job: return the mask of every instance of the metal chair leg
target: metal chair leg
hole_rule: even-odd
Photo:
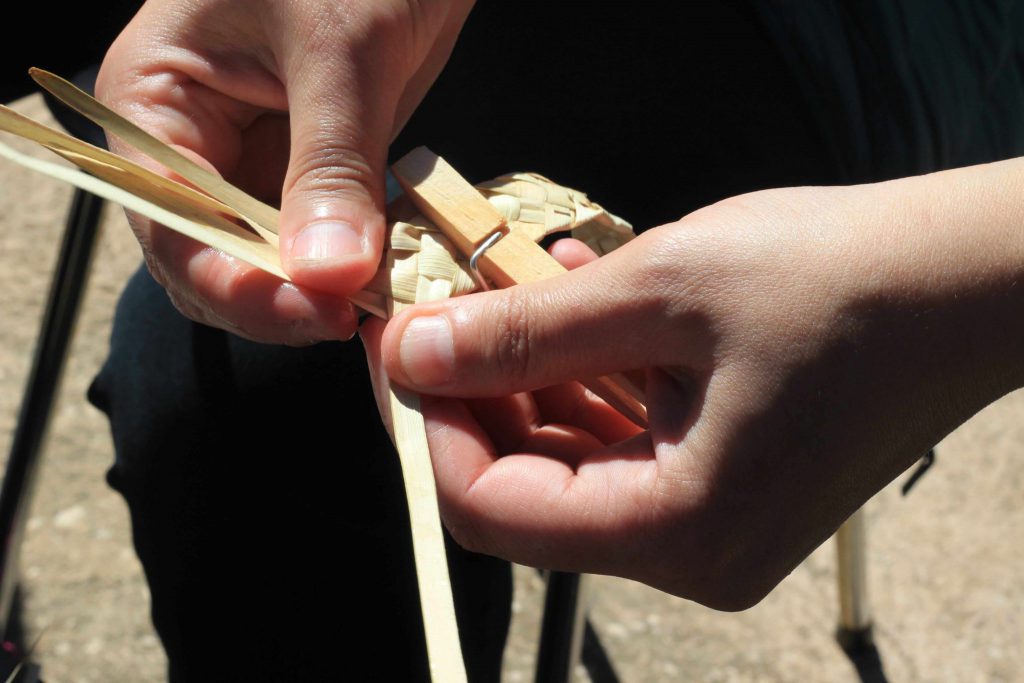
[[[4,541],[0,546],[0,640],[4,641],[0,652],[10,657],[10,631],[13,602],[17,581],[19,551],[40,459],[40,452],[67,355],[98,232],[103,200],[80,190],[76,190],[67,220],[55,273],[53,278],[30,373],[23,398],[0,494],[0,536]]]
[[[835,536],[837,552],[839,605],[840,609],[840,618],[837,633],[837,639],[842,647],[847,651],[862,649],[871,645],[872,619],[868,597],[867,572],[866,523],[864,508],[857,511],[840,527]]]
[[[547,586],[535,677],[535,683],[567,683],[572,679],[574,666],[580,659],[585,621],[585,575],[549,571],[547,578]]]

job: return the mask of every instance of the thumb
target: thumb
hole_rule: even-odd
[[[291,135],[289,162],[282,195],[281,232],[282,261],[287,272],[298,284],[345,296],[360,290],[378,269],[384,235],[384,168],[403,76],[392,63],[375,61],[373,51],[344,44],[330,53],[296,50],[285,56]]]
[[[646,291],[641,273],[630,273],[634,260],[626,253],[628,245],[614,254],[550,280],[410,307],[390,321],[381,344],[386,370],[395,381],[424,393],[465,397],[497,396],[534,389],[576,379],[584,379],[656,365],[669,365],[679,336],[662,314],[664,304],[656,291]]]

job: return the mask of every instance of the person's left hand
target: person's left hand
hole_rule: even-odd
[[[362,330],[378,387],[385,381],[382,367],[400,384],[424,393],[423,404],[443,519],[456,540],[467,548],[541,568],[625,576],[720,609],[744,609],[760,600],[859,506],[975,411],[1024,382],[1021,278],[1024,274],[1024,247],[1011,198],[1024,167],[1011,163],[850,188],[796,188],[759,192],[728,200],[647,232],[615,252],[551,280],[411,307],[385,325],[375,320]],[[645,369],[649,429],[641,431],[570,380]],[[569,267],[589,260],[571,242],[555,250]]]

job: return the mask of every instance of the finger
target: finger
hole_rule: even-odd
[[[535,391],[532,395],[542,421],[548,423],[555,423],[578,428],[592,435],[603,444],[612,444],[629,438],[642,431],[636,425],[577,382],[568,382]],[[549,253],[567,269],[572,270],[597,260],[599,256],[582,241],[572,238],[565,238],[554,242],[549,248]]]
[[[411,307],[393,319],[385,332],[383,351],[387,370],[396,381],[422,392],[466,397],[491,396],[530,390],[574,379],[599,376],[645,367],[693,361],[709,344],[696,344],[694,335],[703,329],[684,307],[668,298],[670,284],[650,275],[646,267],[650,262],[641,238],[602,259],[550,280]]]
[[[377,270],[384,236],[384,169],[398,104],[413,62],[412,47],[407,45],[403,19],[386,18],[388,3],[382,3],[379,13],[373,4],[366,5],[357,17],[346,3],[322,3],[318,12],[296,13],[284,5],[277,19],[283,24],[281,35],[286,37],[274,47],[281,57],[291,121],[291,153],[283,190],[281,223],[282,253],[285,268],[297,282],[345,296],[361,289]]]
[[[489,452],[495,455],[523,451],[541,453],[564,460],[572,466],[582,458],[603,446],[596,438],[582,430],[562,425],[541,425],[538,421],[537,408],[528,394],[518,394],[513,396],[474,401],[459,411],[460,418],[476,421],[481,439],[485,433],[490,440]],[[367,358],[377,406],[390,435],[394,438],[387,392],[388,380],[380,360],[380,339],[385,323],[377,319],[370,319],[359,329]],[[438,400],[431,397],[422,397],[424,401]]]
[[[258,60],[256,40],[246,35],[253,29],[238,17],[208,16],[199,7],[166,7],[167,3],[147,3],[109,49],[96,79],[97,98],[159,139],[189,151],[230,180],[248,146],[245,142],[246,131],[267,111],[285,111],[287,104],[283,83]],[[154,163],[116,138],[109,139],[112,150],[153,168]],[[262,148],[278,149],[279,143],[262,139]],[[253,13],[241,12],[241,19],[250,18]],[[277,136],[288,129],[278,126]]]
[[[532,398],[527,392],[508,396],[473,400],[467,402],[467,408],[483,430],[491,438],[497,452],[501,455],[519,451],[531,434],[541,427],[540,417]]]
[[[542,421],[549,423],[557,423],[578,428],[591,434],[603,444],[612,444],[628,439],[642,431],[638,426],[580,384],[575,382],[568,382],[550,387],[537,390],[532,394]]]
[[[437,34],[418,67],[408,80],[399,100],[392,132],[393,136],[397,136],[427,92],[448,60],[457,38],[475,0],[454,0],[446,3],[435,3],[430,7],[421,4],[421,10],[426,8],[428,12],[441,12],[437,15],[422,15],[422,18]],[[431,35],[432,30],[419,30],[421,36]]]
[[[490,438],[499,455],[522,453],[540,454],[559,459],[574,467],[583,457],[603,447],[603,443],[593,435],[576,426],[543,422],[532,396],[526,392],[506,397],[474,400],[466,402],[470,412]]]
[[[351,338],[357,328],[357,317],[354,307],[345,299],[304,288],[282,280],[224,253],[160,226],[149,228],[149,250],[160,266],[162,284],[168,289],[179,308],[185,303],[192,307],[182,312],[201,322],[225,329],[243,337],[261,342],[299,346],[326,340]]]
[[[154,36],[147,14],[159,11],[158,2],[147,6],[108,52],[97,83],[97,96],[145,129],[206,168],[231,178],[241,164],[262,163],[265,174],[272,175],[282,148],[278,139],[287,129],[281,116],[260,116],[267,106],[285,106],[281,84],[254,61],[238,60],[231,66],[213,67],[214,60],[200,59],[196,43],[202,43],[203,24],[193,30]],[[355,329],[355,313],[348,303],[283,281],[224,254],[208,248],[137,215],[128,216],[146,255],[147,264],[181,311],[192,318],[258,341],[295,345],[349,337]],[[112,137],[112,149],[161,174],[173,175],[149,158]],[[264,180],[257,184],[258,194],[272,194],[272,185]],[[153,44],[173,44],[175,49],[152,51]],[[184,17],[181,26],[190,26],[190,18]]]
[[[582,241],[572,238],[565,238],[554,242],[548,249],[549,253],[562,265],[570,271],[597,260],[598,256],[593,250]]]
[[[229,331],[240,336],[261,342],[299,346],[325,340],[348,339],[356,330],[356,315],[353,306],[342,298],[322,293],[284,281],[244,262],[166,228],[144,217],[129,213],[129,223],[142,244],[150,270],[165,288],[180,311],[194,320]],[[211,170],[217,171],[193,150],[177,145],[171,146]],[[173,175],[147,158],[139,157],[140,162],[165,175]],[[127,150],[127,156],[137,154]]]
[[[546,424],[530,432],[516,450],[520,453],[556,458],[574,469],[587,457],[602,449],[604,445],[598,438],[586,431],[577,427],[561,424]]]
[[[393,442],[394,438],[393,427],[388,396],[388,378],[384,370],[380,355],[380,342],[386,322],[374,317],[370,317],[360,326],[359,331],[368,363],[369,373],[376,403],[384,424]]]
[[[538,455],[514,455],[498,458],[490,441],[461,400],[425,396],[423,406],[435,470],[442,516],[456,540],[470,549],[535,566],[564,570],[615,573],[627,557],[634,560],[644,540],[642,523],[657,473],[646,435],[640,435],[626,443],[591,454],[578,469],[556,458]]]

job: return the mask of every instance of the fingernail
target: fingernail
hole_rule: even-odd
[[[445,384],[451,377],[454,365],[454,354],[451,324],[443,316],[425,316],[415,318],[407,324],[400,341],[399,359],[406,377],[417,386],[425,388]]]
[[[292,244],[291,253],[293,260],[317,262],[349,257],[360,254],[363,250],[362,237],[353,226],[343,222],[331,221],[310,224],[298,233]]]

